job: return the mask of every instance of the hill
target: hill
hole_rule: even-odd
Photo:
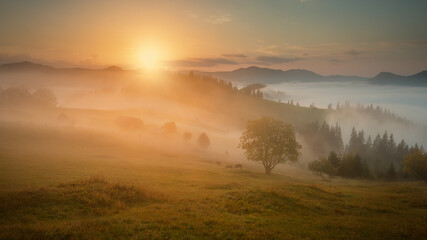
[[[241,68],[231,71],[207,72],[200,72],[200,73],[220,78],[229,81],[247,84],[257,83],[266,84],[278,84],[288,82],[366,82],[372,84],[395,85],[418,86],[422,86],[427,85],[427,71],[423,71],[413,75],[405,76],[398,75],[388,72],[382,72],[372,78],[368,78],[356,76],[330,75],[326,76],[315,73],[314,72],[302,69],[293,69],[284,71],[279,69],[262,68],[254,66],[246,68]]]
[[[262,68],[253,66],[246,68],[240,68],[232,71],[210,72],[202,72],[200,73],[205,74],[220,78],[229,81],[238,82],[248,84],[254,83],[271,84],[279,84],[285,82],[311,82],[334,81],[360,81],[365,79],[357,76],[338,76],[340,75],[324,76],[307,70],[301,69],[293,69],[284,71],[279,69]]]
[[[79,72],[91,72],[98,71],[103,72],[101,71],[112,72],[124,72],[127,71],[117,66],[111,66],[99,69],[81,68],[57,68],[46,65],[35,63],[28,61],[22,61],[24,62],[9,63],[0,65],[0,72],[36,72],[55,73],[64,72],[62,73]]]
[[[395,85],[416,86],[426,86],[427,84],[427,71],[423,71],[413,75],[405,76],[398,75],[388,72],[382,72],[380,73],[376,76],[368,80],[369,83],[383,85]]]
[[[135,145],[124,144],[121,140],[100,134],[64,129],[51,129],[23,128],[19,125],[5,125],[0,123],[0,144],[6,151],[0,150],[0,239],[252,239],[425,239],[427,235],[425,226],[427,210],[426,203],[427,195],[425,184],[418,182],[390,183],[340,179],[329,182],[321,181],[310,174],[291,167],[284,167],[268,177],[247,161],[243,162],[243,169],[225,169],[225,159],[201,159],[197,156],[173,155],[163,151],[154,151]],[[217,165],[215,161],[222,161],[223,165]]]
[[[33,88],[49,86],[51,88],[59,86],[64,87],[89,87],[98,89],[115,87],[120,84],[117,76],[124,77],[119,80],[122,81],[126,81],[126,76],[132,76],[135,71],[131,70],[125,70],[117,66],[111,66],[99,69],[81,68],[56,68],[51,66],[25,61],[0,65],[0,86],[4,87],[13,86],[23,86]]]
[[[0,72],[8,72],[27,71],[53,71],[56,69],[55,68],[48,66],[31,62],[27,61],[25,61],[23,62],[12,63],[4,64],[0,65]]]
[[[200,74],[210,76],[233,82],[241,83],[246,85],[256,83],[266,84],[268,85],[289,82],[350,82],[355,81],[359,82],[364,81],[371,84],[390,85],[423,86],[427,84],[427,71],[423,71],[413,75],[407,76],[398,75],[388,72],[382,72],[372,78],[366,78],[358,76],[330,75],[326,76],[304,69],[291,69],[286,71],[278,69],[263,68],[255,66],[245,68],[241,68],[231,71],[203,72],[195,71]],[[0,65],[0,74],[9,73],[28,73],[35,72],[47,74],[95,74],[104,73],[108,74],[112,73],[117,74],[131,74],[136,71],[130,70],[126,70],[117,66],[111,66],[99,69],[81,68],[56,68],[41,64],[25,61],[27,62],[19,62]]]

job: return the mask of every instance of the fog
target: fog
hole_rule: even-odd
[[[173,82],[178,78],[171,73],[145,73],[141,72],[128,74],[101,73],[56,74],[36,73],[0,74],[0,86],[4,89],[24,89],[30,93],[34,93],[37,89],[46,88],[52,90],[56,97],[57,103],[56,107],[35,106],[31,103],[3,103],[0,107],[0,121],[18,124],[24,127],[72,131],[84,131],[102,134],[109,138],[118,139],[129,145],[135,145],[172,154],[184,155],[189,154],[203,160],[217,158],[225,162],[240,162],[245,160],[241,152],[237,147],[239,137],[248,118],[240,119],[245,109],[241,109],[240,113],[233,116],[228,115],[231,110],[218,108],[229,98],[220,92],[209,92],[209,97],[201,99],[204,94],[193,89],[185,90]],[[201,133],[207,133],[211,144],[206,148],[200,147],[198,143],[198,139]],[[164,124],[171,122],[176,123],[176,129],[168,132],[163,129]],[[184,133],[191,133],[191,139],[184,139]]]
[[[259,164],[248,162],[238,146],[240,136],[244,130],[247,121],[256,119],[262,116],[273,116],[292,123],[297,129],[301,129],[308,123],[325,120],[332,125],[339,124],[342,128],[344,143],[347,143],[351,129],[363,130],[374,137],[385,132],[393,133],[397,142],[403,138],[411,145],[417,143],[427,146],[427,132],[424,125],[427,118],[427,98],[423,94],[426,88],[419,88],[367,85],[363,83],[290,83],[266,86],[263,90],[264,98],[285,103],[291,100],[306,108],[297,108],[289,104],[274,104],[241,94],[236,94],[236,90],[225,82],[199,76],[190,76],[167,72],[157,72],[153,73],[135,72],[118,73],[114,72],[78,72],[68,73],[38,73],[0,74],[0,85],[3,89],[12,88],[27,89],[29,93],[34,93],[37,89],[46,88],[52,90],[56,97],[56,107],[45,107],[29,105],[18,106],[3,104],[0,108],[0,121],[18,123],[27,126],[73,131],[84,131],[102,134],[109,138],[117,139],[131,146],[138,146],[175,155],[192,155],[204,161],[213,161],[218,158],[224,163],[238,162],[262,170]],[[342,105],[346,100],[352,103],[375,104],[389,109],[399,116],[414,122],[406,126],[400,121],[379,119],[352,108],[344,111],[334,111],[337,101]],[[301,137],[296,136],[303,147],[302,155],[296,167],[305,168],[307,163],[318,157]],[[207,133],[211,144],[206,148],[202,147],[197,143],[201,133]],[[177,128],[172,131],[165,131],[164,124],[174,122]],[[277,167],[280,171],[290,169],[286,165]],[[313,104],[317,111],[310,111],[307,107]],[[333,110],[325,110],[329,104],[333,106]],[[191,134],[190,139],[185,139],[184,134]]]
[[[344,143],[348,141],[348,137],[352,127],[354,127],[358,130],[363,130],[367,133],[374,136],[379,133],[380,135],[386,131],[393,133],[399,142],[403,137],[408,143],[413,144],[417,143],[427,146],[427,127],[426,123],[427,115],[427,87],[414,87],[383,85],[375,85],[362,82],[347,82],[343,83],[337,82],[309,83],[299,83],[286,83],[274,85],[269,85],[262,90],[267,98],[276,101],[287,102],[292,100],[295,105],[297,101],[301,106],[309,106],[314,103],[314,106],[318,108],[327,108],[330,103],[335,110],[337,103],[343,105],[346,101],[353,105],[359,104],[379,106],[388,109],[399,117],[405,118],[414,123],[414,126],[404,126],[392,121],[381,121],[365,114],[355,111],[347,111],[344,113],[338,113],[335,111],[330,111],[327,118],[327,122],[334,125],[338,123],[342,126]]]

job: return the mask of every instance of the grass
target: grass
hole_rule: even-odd
[[[216,165],[214,161],[201,161],[197,156],[165,153],[127,144],[95,133],[63,130],[18,128],[13,126],[0,126],[0,239],[427,239],[427,184],[420,182],[378,182],[338,179],[328,182],[304,174],[284,175],[286,170],[277,169],[270,177],[262,173],[262,169],[247,166],[242,170],[231,170]]]
[[[0,212],[2,212],[2,223],[9,222],[31,222],[35,219],[40,220],[60,220],[84,216],[100,216],[118,212],[119,211],[157,199],[154,194],[137,187],[120,184],[114,184],[106,182],[103,178],[97,177],[93,177],[88,179],[64,184],[60,184],[54,188],[41,188],[35,191],[23,191],[8,193],[4,193],[0,195]]]

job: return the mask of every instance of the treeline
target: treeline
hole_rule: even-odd
[[[404,156],[414,151],[424,151],[423,146],[419,147],[417,143],[413,146],[409,146],[403,138],[398,144],[396,142],[393,134],[389,134],[385,131],[382,135],[377,134],[373,141],[370,135],[366,138],[363,130],[357,132],[353,127],[350,137],[349,143],[346,147],[345,152],[349,154],[358,155],[367,162],[375,177],[382,178],[386,177],[387,173],[391,171],[401,176],[404,176],[403,172]]]
[[[339,112],[344,113],[348,111],[357,111],[358,113],[362,113],[366,115],[372,116],[374,118],[379,120],[380,121],[394,121],[394,122],[409,126],[414,125],[413,122],[412,122],[405,118],[397,115],[388,109],[379,106],[375,106],[371,104],[370,105],[366,105],[359,103],[357,103],[353,105],[348,101],[347,101],[343,104],[339,103],[339,102],[336,104],[335,111]],[[329,104],[327,108],[329,110],[334,110],[332,104]]]
[[[156,79],[152,81],[163,81],[164,84],[154,85],[156,84],[150,84],[150,81],[137,81],[133,82],[121,88],[121,93],[131,96],[135,96],[148,95],[152,94],[156,96],[161,96],[167,98],[172,98],[179,101],[189,101],[194,102],[195,98],[198,101],[208,101],[207,95],[212,97],[225,96],[231,96],[241,94],[259,98],[264,97],[260,89],[246,88],[241,91],[230,82],[219,79],[208,75],[198,74],[192,71],[188,72],[163,72],[162,76],[156,76],[162,80]]]
[[[403,139],[397,144],[393,134],[389,134],[385,131],[383,135],[377,134],[374,139],[369,135],[367,138],[363,130],[357,131],[353,127],[348,144],[344,145],[342,139],[341,129],[339,125],[332,126],[324,122],[321,124],[315,122],[307,125],[300,133],[306,143],[315,154],[321,156],[330,155],[326,158],[322,157],[309,164],[310,170],[318,174],[321,172],[327,175],[354,178],[358,177],[367,178],[392,179],[399,177],[407,177],[403,170],[405,156],[416,151],[424,152],[424,149],[416,144],[410,147]]]
[[[218,90],[223,91],[229,93],[238,94],[238,93],[258,98],[263,98],[263,94],[260,89],[265,87],[265,85],[256,83],[248,85],[249,86],[244,87],[239,90],[237,87],[233,86],[231,82],[220,79],[210,76],[195,73],[191,71],[188,73],[175,73],[175,79],[178,79],[179,82],[184,83],[185,86],[191,86],[195,90],[203,92],[209,92],[213,90],[218,91]]]
[[[321,125],[318,121],[308,124],[302,129],[301,128],[300,133],[304,140],[313,152],[318,155],[325,155],[332,151],[340,153],[344,151],[344,147],[342,138],[341,127],[337,124],[334,126],[328,124],[324,121]]]
[[[265,85],[257,83],[254,83],[240,89],[239,92],[246,95],[255,97],[259,98],[263,98],[263,93],[259,90],[265,87]]]
[[[326,180],[326,176],[330,179],[336,176],[347,178],[371,178],[372,176],[366,162],[361,159],[359,155],[345,154],[340,156],[336,153],[332,151],[327,158],[321,157],[317,160],[313,161],[308,164],[308,168],[315,174],[320,176]]]
[[[188,73],[173,73],[173,78],[177,80],[181,85],[186,86],[191,86],[192,89],[202,92],[208,92],[214,90],[221,90],[232,93],[238,93],[237,87],[233,87],[232,83],[210,76],[198,74],[195,74],[192,70]]]
[[[26,88],[20,87],[22,88],[8,88],[4,89],[0,88],[0,106],[7,107],[55,107],[57,104],[57,99],[55,95],[51,90],[47,89],[38,89],[32,92],[31,92]]]

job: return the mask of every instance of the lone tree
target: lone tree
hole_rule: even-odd
[[[265,169],[266,174],[270,174],[273,168],[280,163],[292,163],[297,161],[300,154],[301,147],[296,140],[294,130],[292,125],[270,117],[263,117],[257,120],[249,121],[244,132],[240,138],[240,143],[238,147],[243,149],[248,160],[257,161],[261,161]]]
[[[165,123],[162,127],[163,132],[169,134],[175,133],[177,131],[177,127],[175,122],[172,121],[170,122]]]
[[[206,133],[203,132],[202,135],[201,133],[198,139],[198,143],[200,147],[204,148],[208,148],[210,144],[210,140]]]

